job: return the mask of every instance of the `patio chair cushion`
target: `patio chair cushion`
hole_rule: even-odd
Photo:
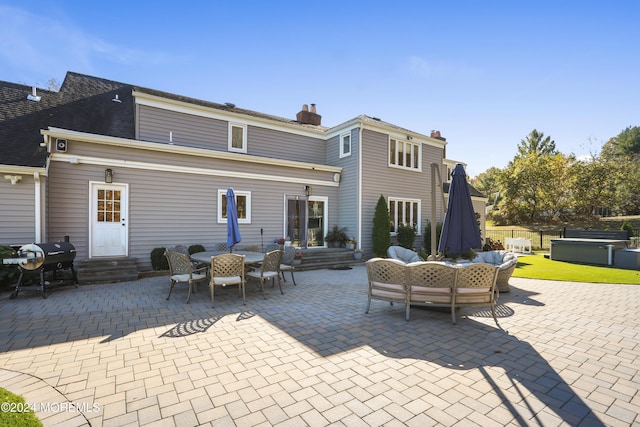
[[[216,285],[220,285],[224,286],[228,284],[237,284],[242,281],[242,280],[241,276],[230,276],[226,277],[214,277],[212,278],[212,282]]]
[[[406,264],[419,261],[424,261],[416,252],[401,246],[390,246],[387,251],[387,255],[392,258],[402,261]]]
[[[512,275],[516,267],[518,260],[518,256],[509,251],[501,250],[495,251],[478,252],[476,256],[472,261],[474,263],[485,263],[499,267],[499,270],[497,282],[497,286],[500,292],[509,292],[510,288],[508,282]]]

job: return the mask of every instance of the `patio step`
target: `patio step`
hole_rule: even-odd
[[[117,258],[93,259],[76,262],[74,266],[77,273],[79,284],[88,284],[111,283],[136,280],[138,279],[138,271],[135,258],[126,258],[121,257]]]
[[[316,249],[302,249],[297,252],[303,253],[300,265],[296,266],[296,270],[311,270],[327,268],[341,268],[348,267],[352,265],[356,265],[364,262],[363,260],[354,260],[354,250],[340,248],[320,248]]]

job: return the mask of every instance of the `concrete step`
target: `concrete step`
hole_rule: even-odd
[[[117,282],[138,280],[138,271],[135,258],[105,258],[103,259],[94,259],[76,262],[75,267],[80,284],[116,283]]]
[[[295,267],[298,270],[310,270],[328,268],[344,268],[364,262],[361,260],[354,260],[354,251],[352,250],[341,248],[324,248],[322,249],[304,249],[297,251],[302,254],[301,263]]]

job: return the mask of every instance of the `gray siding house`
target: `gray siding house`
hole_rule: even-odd
[[[225,192],[230,186],[236,193],[243,246],[263,247],[279,237],[289,238],[297,247],[325,248],[324,236],[332,226],[347,227],[347,231],[370,256],[373,213],[380,194],[388,200],[393,223],[391,233],[400,223],[412,223],[421,234],[431,214],[432,195],[435,190],[437,222],[444,218],[443,185],[431,181],[432,163],[445,172],[445,140],[437,135],[427,136],[363,115],[330,128],[321,125],[321,116],[304,105],[292,120],[227,105],[209,102],[70,72],[58,92],[41,91],[40,100],[26,99],[32,88],[0,81],[0,178],[1,211],[0,216],[0,245],[62,240],[67,235],[77,250],[77,259],[135,257],[139,271],[151,270],[149,254],[154,247],[199,243],[208,248],[226,240]],[[415,246],[423,244],[419,236]]]

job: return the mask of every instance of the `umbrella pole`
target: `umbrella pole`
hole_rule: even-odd
[[[437,243],[436,232],[437,228],[436,223],[436,172],[439,172],[437,163],[431,163],[431,229],[431,253],[428,258],[429,261],[433,261],[437,260],[437,249],[436,247]]]

